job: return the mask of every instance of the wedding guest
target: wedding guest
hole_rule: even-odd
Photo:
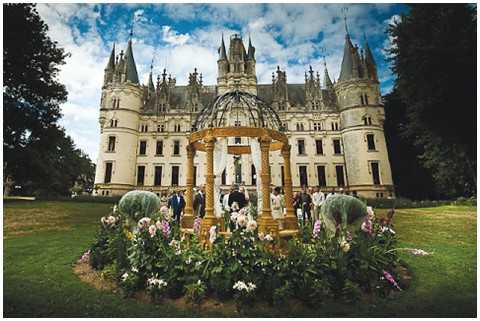
[[[198,217],[203,218],[205,214],[205,187],[206,186],[202,185],[198,188],[198,191],[195,196],[193,203],[193,207],[195,215]]]
[[[173,195],[170,197],[168,205],[169,208],[172,208],[173,214],[173,218],[176,223],[179,224],[180,222],[181,215],[185,206],[185,201],[183,196],[180,191],[174,190]]]
[[[320,190],[320,187],[317,187],[315,192],[314,192],[312,196],[313,210],[313,215],[314,221],[318,220],[320,217],[320,211],[324,201],[325,201],[325,197],[324,193]]]
[[[273,189],[273,193],[271,193],[271,201],[272,217],[275,219],[281,219],[283,218],[284,208],[284,200],[283,195],[280,194],[280,187],[276,187]]]
[[[300,199],[302,211],[302,215],[303,221],[305,224],[307,221],[311,221],[311,213],[312,199],[311,195],[307,192],[307,188],[308,187],[304,186],[301,194],[300,195]]]
[[[245,194],[240,192],[239,189],[238,185],[234,185],[234,189],[233,190],[229,195],[228,200],[228,204],[230,208],[233,202],[237,202],[240,209],[244,208],[246,206],[247,202],[245,198]]]

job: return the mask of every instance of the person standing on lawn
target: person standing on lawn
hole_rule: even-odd
[[[175,190],[169,200],[168,207],[172,209],[173,213],[173,218],[176,223],[179,224],[181,216],[182,213],[185,206],[185,201],[183,196],[180,192],[180,191]]]
[[[325,197],[324,193],[320,190],[320,187],[317,187],[315,192],[314,192],[312,196],[313,208],[313,217],[314,221],[318,220],[320,217],[320,211],[324,201],[325,201]]]

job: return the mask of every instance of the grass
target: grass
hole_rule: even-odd
[[[4,317],[186,317],[190,316],[215,317],[229,316],[225,310],[206,311],[195,308],[179,309],[170,304],[152,305],[132,299],[124,299],[121,295],[98,290],[80,281],[72,271],[72,265],[90,244],[97,230],[99,218],[109,212],[111,205],[105,204],[62,202],[8,202],[4,204]],[[397,210],[394,221],[400,247],[420,248],[435,254],[427,257],[415,257],[404,252],[400,255],[412,270],[414,277],[410,288],[387,299],[378,299],[373,303],[360,302],[355,304],[331,302],[315,309],[310,309],[292,304],[287,307],[275,309],[259,304],[249,312],[252,316],[278,316],[383,316],[476,317],[476,207],[456,206],[443,206],[434,208],[410,209]]]

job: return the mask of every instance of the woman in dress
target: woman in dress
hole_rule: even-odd
[[[275,219],[283,219],[284,207],[284,202],[283,197],[280,193],[280,189],[279,187],[275,187],[272,194],[271,195],[271,201],[272,217]]]

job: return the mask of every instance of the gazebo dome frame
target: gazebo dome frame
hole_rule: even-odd
[[[205,196],[206,200],[205,215],[201,222],[200,233],[200,238],[205,245],[209,237],[210,227],[218,223],[214,213],[214,175],[213,171],[214,165],[214,146],[217,138],[240,137],[247,137],[259,140],[261,153],[261,163],[260,174],[262,185],[262,214],[258,220],[259,233],[271,234],[277,239],[282,235],[292,235],[298,232],[297,218],[293,208],[292,183],[290,163],[290,147],[288,137],[283,133],[280,119],[274,109],[258,97],[249,93],[236,90],[217,97],[211,105],[203,109],[196,120],[189,138],[187,148],[186,204],[182,221],[182,228],[189,231],[193,226],[193,173],[195,152],[200,151],[206,153],[206,171],[205,175],[206,187]],[[271,181],[269,155],[269,151],[280,151],[284,160],[285,177],[284,182],[286,213],[283,226],[285,230],[279,231],[279,223],[274,220],[271,214],[270,199],[270,185]],[[255,126],[233,126],[221,127],[225,114],[236,103],[242,103],[247,109],[250,116],[249,122]],[[227,146],[228,153],[238,155],[251,153],[250,146]]]

